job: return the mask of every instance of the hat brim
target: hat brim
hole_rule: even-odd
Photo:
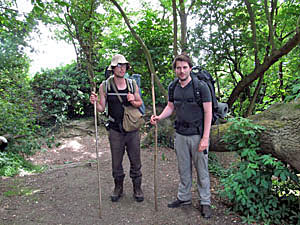
[[[110,64],[107,70],[112,71],[114,66],[115,67],[118,65],[116,64]],[[131,69],[131,67],[129,63],[127,61],[126,65],[127,64],[126,68],[127,70]]]

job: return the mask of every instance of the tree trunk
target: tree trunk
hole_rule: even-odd
[[[173,37],[173,54],[175,58],[178,54],[177,32],[178,32],[177,16],[176,7],[176,0],[172,0],[172,4],[173,18],[173,34],[174,32]]]
[[[181,36],[181,42],[180,40],[181,48],[181,53],[186,53],[187,51],[187,19],[188,13],[185,12],[185,5],[183,0],[180,0],[179,3],[179,9],[180,7],[179,14],[180,18]]]
[[[262,132],[260,140],[261,146],[261,154],[269,154],[282,161],[287,163],[295,169],[300,172],[300,104],[300,100],[289,103],[280,103],[273,105],[267,110],[262,113],[248,117],[250,119],[255,123],[264,126],[266,129]],[[212,127],[211,136],[210,151],[223,152],[228,151],[225,143],[221,140],[227,129],[230,125],[230,123]]]
[[[263,82],[264,76],[261,76],[259,79],[258,83],[256,87],[253,95],[251,99],[250,104],[248,108],[245,116],[247,117],[251,116],[255,107],[255,104],[257,100],[257,98],[261,89],[262,84]]]

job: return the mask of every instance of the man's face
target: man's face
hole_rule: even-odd
[[[120,63],[112,70],[114,71],[114,75],[118,77],[123,78],[126,72],[127,66],[127,64],[120,64]]]
[[[177,61],[176,63],[175,72],[177,76],[179,79],[179,80],[183,81],[187,80],[190,75],[191,69],[192,69],[187,62],[183,61]]]

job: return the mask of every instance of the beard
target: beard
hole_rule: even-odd
[[[178,77],[181,82],[182,80],[182,82],[187,80],[189,77],[190,76],[187,76],[183,78]]]

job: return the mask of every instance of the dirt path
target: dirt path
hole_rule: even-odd
[[[31,158],[36,164],[46,164],[50,166],[46,172],[36,175],[26,175],[13,178],[1,178],[0,191],[0,224],[7,225],[15,224],[20,225],[51,225],[58,224],[83,225],[102,224],[117,225],[126,224],[147,225],[196,224],[216,224],[221,225],[242,224],[240,219],[236,216],[226,212],[226,208],[220,201],[216,193],[216,178],[211,177],[213,213],[213,217],[209,220],[203,219],[199,213],[196,189],[193,186],[193,205],[171,210],[167,206],[168,202],[175,198],[177,191],[178,178],[176,157],[173,150],[159,147],[158,160],[158,211],[155,212],[153,182],[153,149],[142,149],[143,175],[143,182],[142,186],[146,201],[139,203],[135,202],[132,196],[132,184],[128,175],[129,165],[127,155],[124,159],[124,165],[126,173],[125,184],[125,195],[118,203],[111,203],[110,196],[113,185],[113,180],[111,176],[111,163],[108,140],[105,131],[100,131],[99,147],[101,152],[100,156],[102,204],[101,208],[102,218],[99,218],[99,208],[97,166],[95,154],[95,145],[94,136],[90,135],[93,125],[84,121],[69,126],[64,132],[58,135],[61,145],[44,153],[40,153]]]

